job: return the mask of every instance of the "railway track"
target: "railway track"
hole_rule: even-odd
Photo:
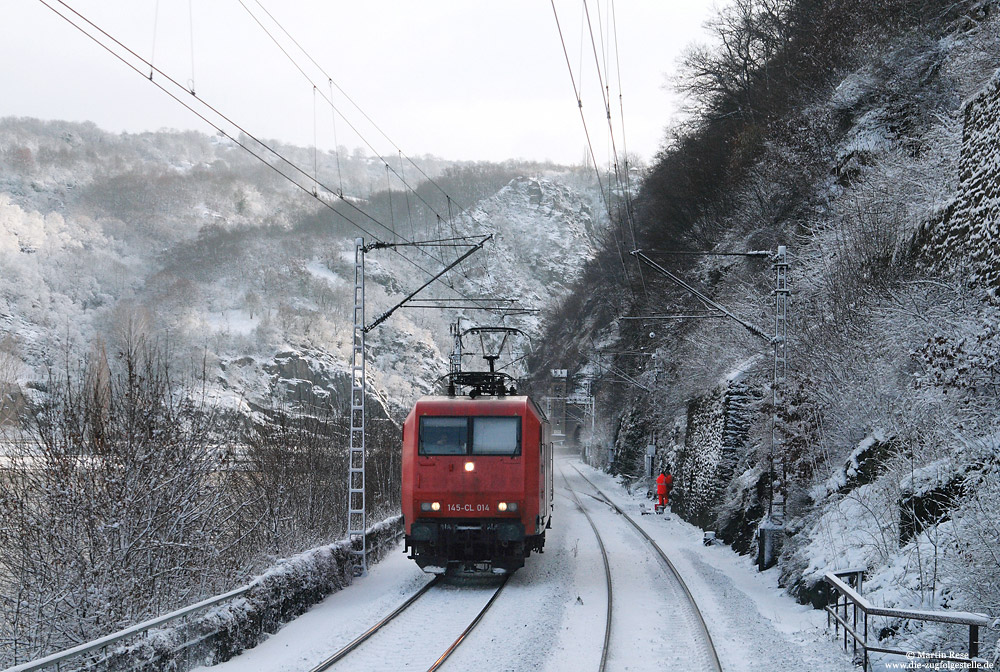
[[[592,518],[580,501],[577,493],[569,484],[561,467],[559,467],[559,472],[572,499],[578,508],[584,515],[588,521],[594,533],[602,555],[605,574],[607,594],[606,624],[599,668],[599,672],[605,672],[610,645],[612,625],[613,597],[613,588],[610,565],[607,552],[601,536]]]
[[[708,629],[690,590],[667,555],[634,519],[626,513],[576,467],[571,465],[576,473],[571,481],[562,467],[558,467],[568,498],[584,515],[596,539],[603,560],[607,599],[604,634],[598,670],[604,672],[608,667],[615,668],[617,659],[629,656],[623,644],[635,635],[630,619],[637,612],[634,604],[636,573],[624,568],[629,561],[627,552],[613,557],[608,553],[625,547],[640,549],[647,544],[659,561],[648,555],[646,561],[636,558],[635,563],[649,562],[647,578],[639,585],[646,593],[668,591],[657,600],[671,604],[671,609],[684,613],[682,631],[690,633],[683,638],[695,643],[696,658],[705,662],[697,668],[721,672],[722,668]],[[355,639],[311,670],[317,672],[331,669],[343,661],[342,669],[391,669],[398,666],[400,651],[416,651],[425,658],[428,672],[438,670],[461,645],[497,600],[511,575],[507,575],[495,590],[479,590],[475,597],[470,590],[457,590],[436,576],[394,610]],[[437,623],[444,612],[455,612],[435,643],[424,642],[428,622]],[[611,517],[625,519],[641,536],[643,541],[636,539],[628,529],[619,525],[608,527]],[[624,586],[625,603],[616,602],[612,576]],[[650,590],[664,570],[671,579],[670,584],[661,584],[660,590]],[[448,637],[446,631],[454,633],[462,629],[461,635]],[[612,644],[613,623],[618,644]],[[422,600],[427,603],[421,608],[414,608]],[[596,501],[608,508],[596,509]],[[443,652],[431,663],[436,651]],[[595,636],[600,626],[594,622]],[[613,612],[616,603],[620,612]]]
[[[389,614],[348,644],[313,668],[309,672],[322,672],[331,668],[357,650],[392,623],[402,614],[407,611],[423,596],[441,583],[441,576],[436,576]],[[436,671],[460,645],[480,621],[494,603],[507,583],[511,575],[509,574],[504,577],[494,593],[462,632],[428,668],[428,672]]]
[[[626,521],[640,534],[656,553],[663,565],[680,588],[686,597],[704,641],[712,668],[718,672],[722,672],[722,667],[713,641],[703,616],[689,588],[672,562],[663,550],[637,522],[616,504],[598,487],[571,463],[573,470],[599,495],[599,500],[609,506]],[[610,633],[610,577],[609,580],[609,623],[608,628]],[[570,488],[567,480],[567,486],[580,504],[575,492]],[[594,525],[589,515],[584,512],[592,526]],[[603,656],[601,670],[604,669]]]

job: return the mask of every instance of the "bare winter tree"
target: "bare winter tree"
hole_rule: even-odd
[[[792,2],[788,0],[735,0],[707,25],[717,44],[711,47],[692,47],[683,59],[684,73],[677,83],[678,90],[688,94],[705,106],[709,115],[735,115],[749,122],[761,112],[758,104],[766,96],[772,77],[770,71],[778,54],[787,48],[792,35],[787,19]]]
[[[235,572],[236,542],[227,523],[238,506],[228,490],[230,426],[216,411],[196,402],[192,390],[177,390],[172,384],[163,351],[132,331],[108,354],[102,346],[73,374],[49,380],[49,399],[35,410],[23,442],[14,443],[0,476],[0,507],[5,513],[0,533],[0,664],[17,663],[88,640],[162,612],[164,607],[187,603],[217,590]]]

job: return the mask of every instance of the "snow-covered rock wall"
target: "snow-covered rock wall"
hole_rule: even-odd
[[[1000,135],[1000,70],[987,85],[965,105],[958,193],[952,205],[941,224],[932,246],[940,258],[947,264],[967,268],[970,282],[985,289],[995,299],[1000,288],[1000,144],[996,141]]]
[[[687,520],[703,527],[714,528],[722,495],[732,482],[736,466],[746,453],[748,433],[751,420],[749,406],[751,395],[748,385],[741,380],[729,380],[709,393],[690,402],[688,406],[685,437],[682,445],[675,446],[671,465],[674,473],[673,509]]]

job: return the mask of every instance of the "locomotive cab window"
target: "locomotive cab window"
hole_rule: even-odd
[[[520,454],[521,434],[521,423],[519,417],[474,417],[473,422],[473,428],[472,455],[500,455],[511,456]]]
[[[428,456],[469,455],[517,456],[521,454],[521,419],[517,417],[480,416],[476,417],[441,417],[425,416],[420,418],[419,429],[419,455]]]
[[[424,455],[467,455],[468,437],[468,425],[467,418],[461,417],[421,417],[420,421],[419,436],[419,454]]]

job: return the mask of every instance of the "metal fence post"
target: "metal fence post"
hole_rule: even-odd
[[[869,661],[867,641],[868,635],[868,613],[866,610],[864,613],[864,639],[863,643],[864,667],[865,671],[867,672],[868,668]]]
[[[848,618],[848,597],[845,593],[843,605],[844,609],[843,618],[845,626],[844,639],[844,648],[846,652],[848,643],[848,630],[847,626]]]
[[[857,620],[858,612],[857,603],[852,602],[853,606],[853,625],[854,633],[852,638],[853,642],[853,653],[856,657],[857,649]]]

